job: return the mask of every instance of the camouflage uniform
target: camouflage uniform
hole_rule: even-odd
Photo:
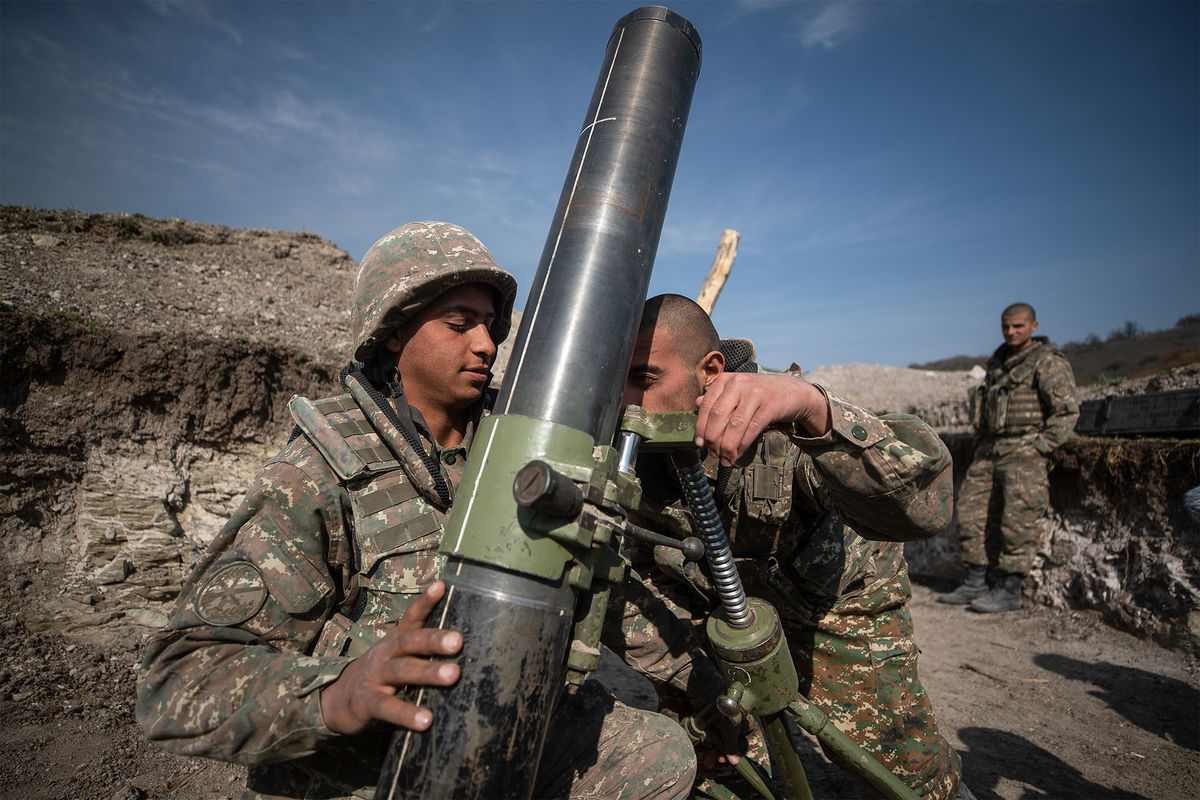
[[[949,798],[958,790],[961,760],[939,733],[930,702],[917,676],[913,624],[906,604],[911,595],[902,541],[929,537],[947,528],[952,516],[951,458],[943,443],[919,418],[895,414],[879,417],[827,393],[833,429],[821,438],[804,437],[789,430],[769,430],[761,435],[748,465],[708,473],[746,592],[769,601],[778,611],[801,679],[800,691],[816,702],[838,727],[926,798]],[[661,602],[680,608],[683,615],[702,619],[718,602],[703,567],[684,563],[679,551],[659,547],[635,560],[635,569],[650,581]],[[643,662],[653,661],[652,632],[644,632],[635,658]],[[706,780],[699,791],[729,797]],[[625,611],[628,622],[651,604],[643,598],[637,611]],[[664,514],[654,520],[659,528],[672,523]],[[648,494],[655,492],[648,478],[643,485]],[[727,370],[739,367],[727,357]]]
[[[1080,411],[1072,369],[1064,354],[1043,337],[1033,337],[1029,345],[1014,355],[1007,344],[999,347],[988,361],[986,380],[971,396],[972,420],[977,432],[974,458],[959,490],[956,517],[964,564],[983,568],[989,564],[985,538],[993,492],[999,491],[1002,544],[997,566],[1002,573],[1024,575],[1030,571],[1038,543],[1038,527],[1049,506],[1047,455],[1071,436]]]
[[[140,671],[136,716],[149,737],[173,752],[248,764],[247,797],[371,797],[391,734],[382,725],[354,737],[337,735],[324,724],[319,691],[337,679],[346,665],[392,628],[423,589],[437,579],[446,559],[437,550],[454,491],[461,481],[482,404],[473,410],[463,443],[439,450],[417,409],[408,406],[398,380],[387,397],[359,370],[347,368],[342,379],[349,393],[313,402],[297,397],[289,405],[298,428],[286,447],[260,471],[241,504],[189,578],[166,628],[151,640]],[[666,798],[685,795],[694,774],[694,753],[681,729],[663,716],[623,706],[593,681],[580,694],[563,698],[550,727],[534,792],[541,797]],[[427,225],[434,236],[416,242],[427,254],[396,253],[414,243],[395,231],[365,255],[358,288],[370,294],[372,258],[420,261],[454,236],[475,238]],[[372,360],[375,348],[399,323],[359,309],[359,359]],[[503,339],[515,286],[473,267],[455,271],[450,284],[482,280],[508,293],[491,332]],[[401,305],[409,313],[438,294],[388,296],[375,310]],[[410,284],[428,283],[428,275],[415,274]]]

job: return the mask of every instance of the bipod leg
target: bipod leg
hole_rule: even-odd
[[[790,800],[814,800],[788,725],[788,720],[784,713],[778,712],[769,715],[759,716],[758,720],[772,765],[772,775],[784,788]]]
[[[761,768],[750,758],[742,756],[734,766],[740,777],[744,780],[765,800],[781,800],[771,786],[767,776],[763,772]],[[810,796],[807,800],[812,800]]]
[[[890,771],[830,722],[829,718],[805,697],[801,696],[787,706],[786,713],[804,730],[816,737],[823,747],[836,757],[835,761],[868,785],[880,796],[889,800],[920,800],[919,796]]]

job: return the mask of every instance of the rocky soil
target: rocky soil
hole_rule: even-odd
[[[92,214],[5,207],[0,235],[0,299],[16,310],[87,320],[89,324],[168,337],[185,335],[271,344],[329,365],[341,362],[350,346],[349,311],[357,265],[345,251],[311,233],[240,229],[176,220],[158,220],[135,214]]]
[[[147,744],[131,719],[135,667],[147,633],[157,626],[194,558],[233,508],[255,469],[281,445],[290,426],[285,404],[292,394],[329,394],[349,344],[347,310],[356,266],[345,252],[311,234],[238,229],[141,217],[3,208],[0,222],[0,566],[0,753],[9,769],[0,772],[0,797],[213,798],[238,796],[241,768],[168,755]],[[956,545],[950,532],[911,549],[921,670],[946,735],[965,757],[967,779],[979,798],[1189,797],[1200,778],[1200,680],[1191,646],[1200,631],[1199,529],[1177,503],[1183,490],[1200,483],[1200,446],[1192,442],[1080,440],[1055,457],[1054,515],[1045,529],[1039,567],[1020,613],[983,618],[933,600],[954,578]],[[968,457],[963,400],[973,375],[845,364],[821,369],[809,377],[876,411],[915,411],[940,428],[954,449],[959,472]],[[866,796],[811,747],[806,761],[817,797]],[[1147,391],[1198,384],[1200,364],[1139,382]],[[649,703],[646,687],[609,663],[603,675],[635,703]],[[1091,389],[1093,396],[1134,391],[1137,384]]]

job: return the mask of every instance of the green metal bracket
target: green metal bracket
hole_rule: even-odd
[[[619,426],[619,430],[633,433],[643,438],[641,449],[646,452],[669,450],[681,445],[694,446],[695,432],[696,412],[678,412],[650,413],[635,404],[625,407],[624,414]]]

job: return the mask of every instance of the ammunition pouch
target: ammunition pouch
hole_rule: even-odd
[[[742,472],[742,508],[751,519],[770,525],[782,525],[791,514],[793,503],[793,478],[800,450],[793,446],[787,436],[778,431],[767,431],[761,436],[756,457]]]

